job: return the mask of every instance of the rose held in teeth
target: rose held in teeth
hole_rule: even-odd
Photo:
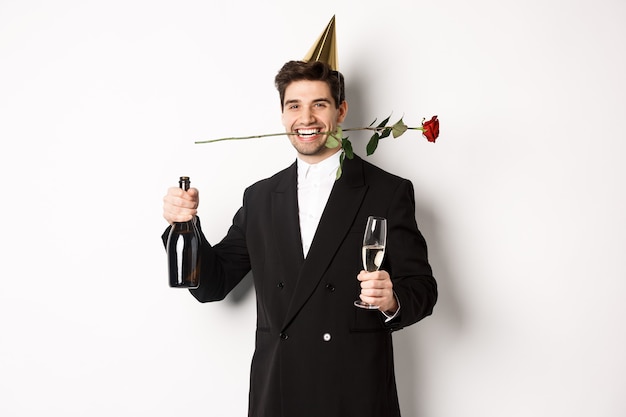
[[[344,120],[347,113],[347,105],[345,101],[337,105],[331,94],[328,84],[321,81],[302,80],[293,82],[286,88],[282,108],[282,122],[292,144],[297,151],[301,159],[308,163],[313,164],[317,163],[340,150],[340,147],[331,148],[325,147],[329,132],[334,132],[339,124]]]

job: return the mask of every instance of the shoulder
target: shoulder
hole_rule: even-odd
[[[254,183],[247,187],[245,192],[246,194],[264,192],[271,190],[280,189],[280,187],[284,187],[289,185],[289,183],[296,181],[297,169],[295,161],[293,164],[267,178],[262,179]]]
[[[350,160],[346,159],[344,163],[344,172],[348,171],[353,175],[357,175],[361,174],[364,182],[365,183],[370,185],[375,184],[385,184],[388,186],[411,183],[408,179],[401,177],[382,168],[354,154],[354,158]]]

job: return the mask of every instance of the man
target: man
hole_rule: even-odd
[[[202,238],[200,287],[190,292],[201,302],[221,300],[252,270],[257,300],[256,344],[251,369],[249,411],[250,417],[399,417],[400,413],[395,382],[391,332],[412,324],[431,314],[437,298],[437,288],[427,258],[426,244],[416,225],[413,187],[409,181],[390,174],[356,156],[344,161],[341,177],[335,180],[342,148],[325,146],[328,137],[346,117],[348,106],[344,98],[342,75],[322,62],[291,61],[284,65],[276,77],[282,108],[282,122],[297,153],[297,161],[284,170],[247,188],[244,194],[243,205],[236,214],[227,236],[214,247]],[[362,270],[361,249],[366,219],[371,215],[386,217],[388,222],[387,248],[381,270],[369,273]],[[164,199],[164,217],[168,222],[187,221],[197,215],[198,191],[170,188]],[[353,303],[358,297],[367,303],[379,306],[378,311],[356,308]]]

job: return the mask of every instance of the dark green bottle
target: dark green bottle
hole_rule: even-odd
[[[170,229],[166,247],[167,253],[169,273],[169,283],[170,287],[191,289],[198,288],[199,284],[199,278],[200,264],[199,259],[200,235],[194,219],[186,222],[175,222]],[[187,191],[190,185],[190,181],[189,177],[180,177],[179,183],[179,187]]]

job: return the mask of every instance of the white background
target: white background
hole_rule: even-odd
[[[188,293],[167,287],[165,254],[159,237],[166,224],[161,215],[161,198],[180,175],[189,175],[201,192],[200,214],[211,242],[223,237],[246,186],[291,164],[295,154],[285,137],[196,145],[195,140],[281,131],[279,103],[272,79],[284,61],[302,58],[329,20],[336,14],[340,68],[346,77],[350,114],[343,127],[361,126],[391,114],[413,126],[436,113],[441,121],[441,138],[433,145],[416,132],[382,142],[372,161],[415,182],[418,222],[429,244],[432,265],[440,286],[440,300],[432,317],[395,335],[398,382],[403,413],[406,417],[555,417],[620,417],[626,414],[625,260],[626,236],[625,169],[626,145],[626,4],[622,0],[330,1],[307,3],[280,0],[212,2],[195,0],[0,1],[0,161],[2,240],[0,255],[0,414],[4,416],[117,416],[168,415],[237,417],[246,415],[249,363],[253,348],[254,296],[248,281],[223,303],[199,304]],[[356,150],[364,155],[366,136],[351,135]]]

